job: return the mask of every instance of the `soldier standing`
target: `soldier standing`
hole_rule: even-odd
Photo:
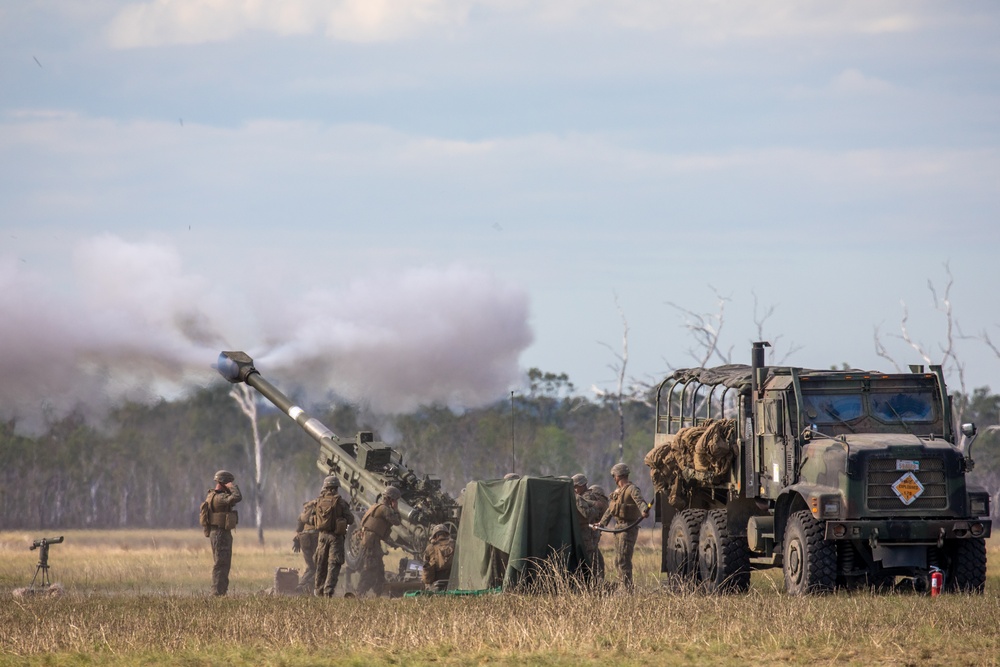
[[[606,527],[611,518],[615,518],[618,525],[622,528],[632,526],[624,532],[615,534],[616,565],[620,573],[621,582],[628,590],[633,587],[632,557],[639,530],[638,521],[649,516],[649,505],[642,497],[640,490],[629,481],[630,470],[626,464],[618,463],[610,469],[617,488],[612,493],[609,506],[601,518],[598,526]]]
[[[601,486],[595,484],[590,486],[584,496],[594,505],[596,513],[599,517],[603,516],[609,506],[610,502],[607,494]],[[601,532],[595,530],[595,562],[596,570],[595,574],[597,581],[603,581],[605,574],[605,561],[600,549]]]
[[[422,580],[427,590],[446,590],[450,577],[453,557],[455,549],[455,542],[450,533],[449,527],[443,523],[433,526],[431,539],[424,551]]]
[[[206,499],[209,513],[208,526],[214,561],[212,573],[212,595],[222,596],[227,595],[232,558],[232,531],[238,523],[238,515],[233,507],[242,500],[241,492],[234,482],[234,475],[226,470],[220,470],[214,475],[215,487],[208,492]]]
[[[303,504],[303,508],[297,520],[296,534],[293,540],[293,553],[301,552],[305,563],[305,569],[299,579],[297,587],[298,592],[312,594],[314,590],[316,569],[314,560],[318,542],[318,532],[315,526],[314,516],[315,514],[316,498]]]
[[[377,597],[382,594],[386,582],[381,542],[388,539],[392,526],[400,525],[401,521],[397,507],[401,492],[397,487],[388,486],[383,493],[381,499],[368,509],[361,521],[362,541],[360,558],[361,564],[357,593],[359,598],[371,589]]]
[[[318,596],[333,597],[342,566],[345,561],[345,538],[348,526],[354,523],[354,517],[347,504],[339,494],[340,480],[334,475],[324,478],[321,493],[315,501],[313,524],[316,528],[318,537],[315,555],[315,575],[314,594]]]
[[[598,552],[599,532],[591,526],[599,520],[603,513],[586,494],[588,487],[588,478],[580,472],[572,477],[572,482],[574,489],[585,559],[583,565],[583,573],[586,581],[596,581],[599,569],[597,564]]]

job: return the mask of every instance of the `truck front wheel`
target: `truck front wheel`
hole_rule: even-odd
[[[791,514],[787,522],[784,540],[783,563],[784,580],[786,592],[792,595],[802,595],[832,591],[836,582],[837,566],[837,551],[834,543],[823,539],[823,525],[812,517],[808,509]]]
[[[669,527],[667,542],[664,546],[668,573],[679,576],[684,579],[697,580],[698,576],[698,544],[700,527],[705,514],[705,510],[697,509],[686,509],[675,514]]]
[[[726,509],[708,511],[701,526],[698,544],[698,565],[700,578],[709,592],[744,592],[750,587],[750,556],[746,537],[742,535],[731,535],[728,528]]]
[[[985,588],[987,560],[985,540],[981,538],[968,538],[970,539],[953,540],[948,546],[946,553],[947,558],[945,588],[950,591],[982,594]]]

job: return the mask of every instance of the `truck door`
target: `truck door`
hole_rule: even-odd
[[[761,466],[760,475],[761,485],[764,489],[766,497],[775,498],[786,483],[788,464],[785,445],[786,438],[783,406],[784,402],[782,398],[766,398],[756,402],[757,435]]]

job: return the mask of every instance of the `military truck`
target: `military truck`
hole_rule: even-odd
[[[961,426],[961,448],[941,366],[911,367],[909,373],[815,370],[763,364],[766,342],[753,343],[751,364],[677,370],[657,388],[654,448],[646,456],[656,490],[656,515],[662,526],[662,573],[698,583],[710,591],[746,591],[752,570],[782,567],[786,592],[797,595],[860,587],[912,586],[919,591],[930,590],[932,575],[940,571],[945,591],[983,592],[986,574],[986,540],[991,533],[989,492],[966,482],[966,474],[974,467],[970,449],[976,433],[973,423]]]

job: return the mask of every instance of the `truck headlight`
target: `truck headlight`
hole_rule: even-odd
[[[989,516],[989,498],[988,494],[980,494],[970,494],[969,499],[970,514],[973,516]]]
[[[838,495],[822,495],[810,498],[810,508],[813,515],[818,519],[831,519],[840,518],[842,506],[842,498]]]

